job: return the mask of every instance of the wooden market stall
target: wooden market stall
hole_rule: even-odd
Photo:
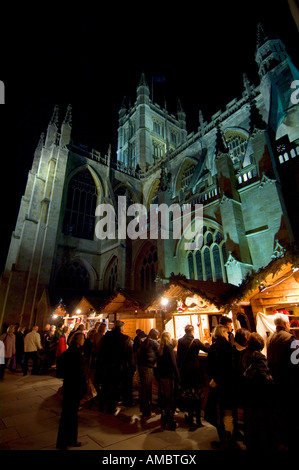
[[[113,328],[115,321],[120,320],[124,322],[124,333],[133,339],[136,335],[136,329],[142,329],[147,335],[151,328],[161,329],[161,316],[152,315],[152,313],[147,310],[147,306],[152,295],[152,292],[137,292],[119,289],[106,302],[105,306],[101,307],[101,314],[107,317],[109,328]]]
[[[286,314],[289,318],[292,333],[299,339],[299,269],[287,264],[277,278],[277,276],[269,282],[265,282],[259,292],[251,297],[251,302],[254,313],[256,317],[263,315],[269,319],[279,312]]]
[[[256,330],[266,339],[275,329],[274,318],[277,313],[285,313],[289,318],[292,332],[298,339],[299,335],[299,247],[295,244],[289,246],[284,248],[277,244],[281,249],[277,253],[272,256],[272,260],[267,266],[252,273],[246,278],[235,293],[231,297],[227,299],[227,306],[231,308],[242,301],[250,304]]]
[[[104,297],[88,297],[82,296],[81,298],[73,299],[70,301],[66,301],[64,305],[57,310],[56,311],[57,315],[62,321],[64,326],[68,326],[71,330],[76,323],[83,323],[86,331],[93,327],[96,322],[106,320],[106,317],[100,313],[100,309],[104,302]]]
[[[180,338],[185,334],[184,329],[187,324],[192,324],[194,327],[194,336],[204,342],[211,342],[211,333],[214,327],[218,324],[221,317],[225,313],[225,298],[236,290],[236,286],[227,283],[189,280],[182,276],[174,276],[169,279],[169,283],[160,290],[155,299],[147,309],[153,315],[159,314],[162,318],[164,329],[170,332],[171,336],[176,339]],[[231,317],[233,318],[233,312],[230,312]]]

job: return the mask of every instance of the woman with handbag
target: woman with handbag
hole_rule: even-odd
[[[187,325],[185,328],[185,335],[178,340],[177,353],[177,362],[180,373],[181,383],[179,402],[179,407],[181,410],[186,412],[185,417],[185,422],[194,428],[194,417],[196,420],[196,427],[201,427],[201,403],[202,391],[205,383],[203,370],[201,369],[198,355],[200,350],[208,353],[209,346],[205,345],[198,339],[194,339],[194,329],[193,325]]]

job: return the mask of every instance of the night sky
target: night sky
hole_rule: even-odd
[[[199,109],[208,122],[212,115],[236,97],[240,98],[243,90],[243,73],[247,73],[250,81],[257,86],[258,77],[255,53],[258,21],[262,22],[266,30],[282,39],[295,65],[299,67],[298,44],[298,32],[286,1],[252,1],[248,2],[159,2],[140,2],[136,5],[127,7],[111,1],[111,6],[88,8],[81,5],[63,13],[60,6],[47,2],[40,13],[36,6],[31,11],[28,5],[18,7],[3,19],[1,61],[2,65],[0,79],[5,83],[6,103],[0,110],[1,117],[2,169],[1,194],[2,222],[1,271],[5,261],[11,233],[14,229],[21,197],[24,193],[28,173],[41,132],[45,132],[55,104],[60,106],[60,122],[64,117],[67,105],[71,102],[73,109],[73,139],[106,154],[110,143],[115,154],[117,143],[118,112],[125,96],[133,105],[136,98],[136,89],[143,71],[151,88],[152,76],[165,76],[165,83],[154,85],[154,101],[176,114],[177,102],[179,98],[187,116],[187,130],[197,132]]]

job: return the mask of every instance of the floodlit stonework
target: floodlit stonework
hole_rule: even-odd
[[[269,264],[278,242],[283,246],[295,240],[299,233],[298,211],[294,207],[293,201],[298,200],[299,108],[291,97],[298,96],[291,84],[299,78],[299,74],[280,40],[268,38],[259,26],[256,54],[259,81],[258,86],[252,85],[244,73],[242,96],[228,103],[225,110],[219,110],[208,123],[199,110],[198,132],[187,134],[186,116],[179,102],[176,117],[152,101],[146,77],[142,75],[136,91],[136,102],[128,108],[124,102],[119,112],[117,155],[102,155],[95,150],[72,141],[72,110],[70,105],[61,124],[59,109],[55,108],[47,129],[36,149],[9,250],[0,288],[1,323],[14,321],[31,326],[35,323],[42,323],[49,310],[59,299],[88,292],[111,292],[118,287],[138,291],[154,289],[156,278],[167,279],[171,273],[180,273],[191,279],[219,281],[239,285],[247,274]],[[139,203],[149,209],[151,204],[188,205],[203,204],[203,246],[199,249],[186,252],[184,235],[179,239],[124,239],[120,238],[99,240],[95,233],[97,218],[94,211],[99,204],[111,204],[117,212],[117,196],[125,196],[128,204]]]

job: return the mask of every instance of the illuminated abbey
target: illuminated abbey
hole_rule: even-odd
[[[248,273],[265,266],[299,235],[299,212],[293,201],[298,201],[299,155],[299,110],[296,84],[299,74],[280,40],[268,38],[260,26],[255,57],[260,84],[254,87],[243,74],[243,92],[241,97],[234,99],[207,121],[200,111],[197,132],[187,133],[185,112],[179,102],[175,116],[151,100],[147,77],[143,73],[137,85],[135,103],[130,107],[124,102],[119,110],[117,155],[104,154],[72,141],[72,109],[61,110],[56,107],[45,132],[37,145],[11,242],[1,282],[1,322],[17,322],[30,326],[39,322],[60,298],[66,299],[79,294],[111,293],[120,288],[136,292],[153,292],[156,279],[168,279],[171,274],[184,274],[186,278],[239,285]],[[117,209],[118,196],[126,196],[127,204],[139,203],[148,208],[154,203],[195,207],[195,203],[203,205],[203,243],[200,249],[186,250],[184,234],[180,239],[144,238],[133,240],[129,238],[99,239],[95,233],[98,204],[110,204]]]

